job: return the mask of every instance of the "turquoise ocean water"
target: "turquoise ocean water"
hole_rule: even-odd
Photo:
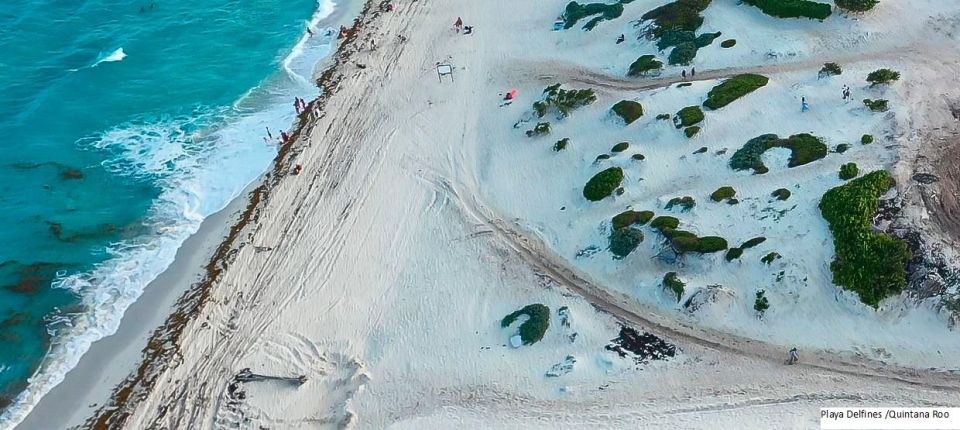
[[[221,209],[269,166],[277,148],[263,140],[266,126],[276,135],[293,122],[292,97],[312,98],[317,93],[309,78],[315,63],[329,51],[331,41],[322,25],[335,6],[327,0],[154,0],[11,0],[0,3],[0,141],[4,147],[0,159],[0,399],[0,429],[18,420],[43,393],[60,381],[94,340],[115,331],[123,311],[137,298],[144,287],[173,261],[176,250],[205,217]],[[312,26],[315,37],[304,34]]]

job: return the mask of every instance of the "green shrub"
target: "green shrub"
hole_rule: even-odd
[[[532,130],[525,131],[528,137],[535,137],[545,135],[550,133],[551,131],[550,123],[546,122],[538,122]]]
[[[643,233],[638,229],[631,227],[612,229],[609,239],[609,249],[616,259],[621,259],[625,257],[638,247],[643,240]]]
[[[506,315],[501,322],[501,327],[505,328],[510,326],[518,318],[522,315],[527,315],[528,319],[519,325],[519,333],[524,344],[529,345],[540,341],[543,337],[549,326],[550,314],[549,307],[538,303],[525,306],[521,309]]]
[[[652,71],[660,70],[664,66],[662,62],[656,59],[654,55],[643,55],[630,65],[627,75],[632,77],[639,76],[643,76]]]
[[[600,154],[595,158],[594,163],[597,163],[603,160],[606,160],[612,157],[608,154]]]
[[[857,164],[850,162],[852,163],[847,163],[842,165],[839,171],[839,178],[843,180],[848,180],[853,178],[857,176],[859,172]]]
[[[747,4],[758,7],[765,14],[780,18],[808,18],[822,20],[827,18],[831,13],[831,5],[805,0],[742,0]]]
[[[735,259],[739,259],[742,256],[743,250],[739,248],[730,248],[727,252],[725,256],[726,261],[731,261]]]
[[[676,84],[676,88],[682,88],[691,86],[693,84],[690,82],[685,82],[681,83]]]
[[[675,294],[679,303],[684,293],[685,283],[681,280],[676,272],[670,272],[664,275],[663,284],[665,288],[666,288]]]
[[[699,106],[689,106],[682,109],[672,118],[676,128],[688,127],[699,123],[704,120],[705,116],[702,110]]]
[[[804,133],[790,136],[786,139],[780,139],[776,134],[765,134],[749,140],[743,147],[737,150],[731,158],[729,164],[732,169],[737,170],[753,169],[755,174],[762,174],[768,171],[762,160],[762,154],[771,148],[778,147],[791,150],[791,154],[788,167],[797,167],[824,158],[829,150],[819,137]]]
[[[645,157],[643,154],[637,153],[635,154],[634,154],[630,157],[634,160],[641,161],[645,159]]]
[[[557,152],[564,150],[568,146],[570,139],[568,138],[564,138],[562,139],[557,141],[553,146],[553,150]]]
[[[679,206],[683,212],[691,210],[696,204],[695,199],[690,196],[685,196],[683,197],[675,197],[668,201],[665,207],[666,210],[671,210],[675,206]]]
[[[768,299],[765,296],[765,290],[758,290],[756,293],[755,300],[754,309],[761,315],[770,307]]]
[[[835,0],[837,7],[853,12],[863,12],[868,11],[878,4],[879,0]]]
[[[650,224],[651,228],[659,230],[662,232],[666,230],[672,230],[676,229],[679,225],[679,221],[677,218],[669,216],[660,216],[653,219]]]
[[[707,99],[702,105],[710,109],[718,109],[764,86],[768,83],[769,79],[765,76],[754,74],[742,74],[733,77],[715,86],[708,94]]]
[[[672,2],[658,7],[647,12],[641,16],[641,20],[652,20],[653,24],[650,31],[653,35],[658,37],[667,31],[694,31],[700,27],[703,22],[703,17],[699,14],[708,7],[711,1],[709,0],[677,0]]]
[[[623,11],[623,5],[619,2],[611,4],[595,3],[581,5],[573,0],[566,7],[563,16],[565,22],[564,29],[572,28],[580,20],[586,17],[594,15],[601,15],[588,23],[583,29],[590,30],[600,21],[605,19],[609,20],[614,19],[622,15]]]
[[[613,217],[612,222],[612,228],[616,230],[628,227],[637,224],[642,225],[647,223],[653,218],[654,214],[652,211],[636,211],[628,210]]]
[[[845,143],[843,144],[839,144],[835,149],[836,152],[841,154],[846,152],[850,147],[850,145]]]
[[[714,191],[710,196],[712,201],[719,202],[731,198],[735,196],[736,192],[732,187],[728,186],[723,186]]]
[[[700,154],[705,153],[709,150],[708,149],[707,147],[703,147],[699,148],[695,151],[694,150],[693,154]]]
[[[870,144],[874,142],[874,138],[872,135],[868,134],[864,134],[861,138],[861,143],[865,145]]]
[[[728,245],[726,240],[720,237],[714,236],[698,237],[694,235],[692,236],[685,236],[675,237],[671,239],[671,244],[676,252],[681,253],[691,252],[702,253],[712,253],[726,250]]]
[[[671,65],[689,65],[696,56],[698,49],[694,43],[682,43],[673,48],[668,56],[668,63]]]
[[[727,249],[728,245],[727,241],[724,238],[715,236],[707,236],[700,238],[698,247],[697,252],[703,253],[707,253],[718,252]]]
[[[748,240],[741,245],[741,248],[746,249],[748,249],[760,244],[766,241],[766,237],[756,237]]]
[[[829,76],[833,76],[842,74],[842,70],[841,66],[836,63],[828,62],[830,63],[825,63],[819,72],[819,76],[822,77]]]
[[[719,44],[723,48],[731,48],[736,45],[736,40],[734,39],[726,39]]]
[[[739,203],[739,200],[735,198],[731,198],[727,200],[727,204],[730,205],[734,205]]]
[[[882,68],[874,71],[868,74],[866,80],[871,83],[871,86],[882,84],[886,84],[900,79],[900,73],[890,69]]]
[[[699,133],[701,129],[699,126],[692,126],[685,129],[684,128],[684,133],[687,138],[691,138],[695,135]]]
[[[656,117],[657,120],[668,120],[671,118],[670,114],[669,114],[663,113],[665,114],[658,114]]]
[[[611,108],[613,112],[624,120],[626,124],[630,124],[640,118],[643,114],[643,108],[639,102],[627,100],[623,100],[613,105]]]
[[[791,192],[788,189],[782,188],[775,190],[771,195],[778,200],[782,201],[787,200],[791,196]]]
[[[630,144],[627,142],[621,142],[619,143],[618,143],[612,147],[611,152],[617,153],[622,152],[629,148]]]
[[[551,111],[556,111],[560,118],[567,117],[575,109],[591,104],[596,101],[596,95],[593,89],[586,89],[566,90],[561,88],[560,84],[555,84],[546,88],[543,92],[543,99],[532,104],[537,117],[541,118]]]
[[[624,177],[622,169],[618,167],[611,167],[598,173],[589,180],[585,186],[583,192],[584,197],[591,201],[598,201],[610,196],[617,187],[619,187]]]
[[[877,112],[884,112],[888,110],[888,100],[884,99],[878,99],[874,100],[870,99],[864,99],[863,101],[864,105],[872,111]]]
[[[774,261],[779,259],[783,257],[779,253],[775,252],[771,252],[762,257],[761,259],[761,263],[762,262],[769,265],[770,264]]]
[[[831,265],[834,283],[846,289],[856,292],[864,303],[876,307],[882,299],[900,292],[907,284],[906,268],[911,255],[904,241],[886,234],[873,231],[871,221],[879,206],[878,198],[894,186],[894,180],[887,171],[879,170],[827,191],[821,200],[819,207],[834,237],[835,257]]]
[[[681,238],[688,238],[699,239],[695,233],[688,231],[675,229],[665,228],[660,231],[666,238],[671,240]]]

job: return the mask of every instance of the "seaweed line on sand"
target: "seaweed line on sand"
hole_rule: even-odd
[[[199,314],[209,299],[211,290],[234,258],[242,245],[241,235],[248,225],[257,222],[260,212],[272,191],[289,172],[294,158],[304,149],[300,137],[308,134],[316,123],[309,116],[316,109],[320,109],[320,116],[324,115],[323,108],[330,96],[337,92],[343,75],[337,73],[356,51],[352,47],[364,22],[374,8],[374,4],[387,3],[382,0],[368,0],[332,56],[333,62],[319,77],[317,84],[322,91],[318,99],[310,103],[299,118],[288,140],[281,145],[274,160],[272,170],[266,173],[260,184],[249,193],[249,200],[236,222],[230,227],[228,235],[218,247],[205,267],[203,278],[192,286],[178,299],[174,311],[150,337],[142,353],[142,359],[136,369],[114,389],[109,401],[103,405],[80,427],[98,430],[121,428],[155,383],[159,375],[168,368],[179,364],[180,348],[179,342],[188,323]]]

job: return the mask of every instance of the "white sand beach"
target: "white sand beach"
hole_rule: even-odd
[[[237,202],[210,232],[246,220],[206,273],[217,272],[195,307],[178,319],[178,335],[153,333],[172,357],[135,366],[128,357],[110,362],[112,378],[90,377],[96,366],[80,367],[91,395],[68,394],[83,401],[104,396],[126,374],[131,378],[97,406],[68,404],[71,416],[44,402],[36,410],[63,418],[55,422],[31,416],[21,428],[76,426],[92,428],[810,428],[818,425],[821,406],[931,406],[960,404],[960,340],[941,296],[918,297],[913,290],[886,299],[875,309],[832,283],[833,238],[817,206],[826,190],[846,183],[836,175],[842,164],[856,162],[862,174],[879,169],[891,170],[898,187],[884,198],[895,200],[898,216],[881,224],[916,231],[927,258],[953,263],[952,202],[956,184],[921,184],[912,179],[919,172],[949,178],[955,167],[939,171],[936,152],[957,142],[952,103],[960,98],[956,84],[960,6],[949,2],[885,0],[864,16],[834,15],[824,21],[774,18],[731,0],[716,0],[704,13],[703,31],[722,31],[724,36],[698,53],[690,86],[679,87],[681,66],[667,66],[658,77],[626,78],[627,67],[641,54],[657,52],[653,41],[637,38],[635,20],[664,1],[638,0],[625,4],[622,18],[601,22],[593,31],[550,31],[567,0],[513,1],[397,0],[371,3],[321,81],[327,85],[320,118],[311,118],[251,199]],[[723,253],[685,257],[678,263],[657,258],[664,245],[652,229],[630,255],[616,260],[607,250],[610,218],[629,208],[676,216],[692,231],[721,235],[738,244],[758,235],[767,238],[737,261],[725,261]],[[787,149],[770,150],[762,158],[771,171],[761,176],[729,169],[729,156],[751,138],[767,133],[819,135],[831,150],[821,161],[789,168]],[[707,111],[700,133],[691,138],[657,115],[700,104],[713,86],[739,73],[759,73],[771,79],[768,85],[721,109]],[[530,106],[556,82],[569,89],[594,88],[598,100],[553,123],[550,136],[530,138],[523,133],[537,123]],[[550,307],[551,325],[540,342],[514,349],[507,343],[517,329],[500,327],[503,316],[534,302]],[[584,200],[582,186],[597,172],[613,165],[625,169],[624,192],[597,202]],[[674,347],[666,358],[610,351],[623,326],[651,335],[647,344]],[[869,87],[863,76],[881,66],[901,70],[903,78],[885,89]],[[609,112],[618,100],[639,100],[645,115],[628,126]],[[688,286],[678,298],[659,285],[668,271],[678,271]],[[736,188],[738,205],[710,201],[710,193],[724,184]],[[664,208],[671,197],[694,196],[697,205],[688,213]],[[889,112],[871,113],[859,100],[869,97],[890,99]],[[243,369],[270,377],[306,378],[305,382],[237,379]],[[843,75],[820,79],[817,71],[829,60],[843,64]],[[753,298],[764,289],[772,306],[758,319]],[[724,297],[689,308],[714,285],[721,285]],[[571,356],[573,371],[554,377],[544,373]],[[793,192],[788,201],[774,202],[770,192],[783,186]],[[784,365],[790,347],[800,348],[800,364]],[[460,16],[473,34],[457,33],[450,27]],[[842,85],[852,86],[855,101],[840,100]],[[453,76],[438,76],[437,64],[451,64]],[[768,265],[759,259],[773,251],[784,257]],[[571,139],[566,151],[550,149],[561,138]],[[609,152],[620,141],[631,142],[627,151]],[[876,144],[859,144],[863,134],[876,135]],[[800,97],[810,101],[811,111],[800,114]],[[504,103],[504,93],[520,90],[513,103]],[[734,49],[717,46],[727,38],[737,38]],[[566,325],[557,310],[567,307]]]

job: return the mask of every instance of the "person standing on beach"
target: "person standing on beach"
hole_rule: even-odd
[[[695,75],[696,71],[695,72],[695,67],[692,67],[691,70],[691,78],[696,76]]]
[[[295,110],[298,115],[300,114],[300,107],[299,100],[296,96],[295,98],[294,103]]]
[[[462,19],[459,16],[455,22],[454,27],[454,28],[457,33],[460,33],[463,23]]]
[[[801,112],[805,112],[809,111],[809,106],[804,96],[801,99]]]
[[[266,129],[267,135],[270,140],[274,139],[273,138],[272,134],[269,128],[270,127],[265,127]]]
[[[281,134],[281,141],[282,143],[286,143],[288,141],[289,137],[285,131],[282,131]]]
[[[681,75],[684,80],[686,79],[686,70],[684,69],[682,69]]]

